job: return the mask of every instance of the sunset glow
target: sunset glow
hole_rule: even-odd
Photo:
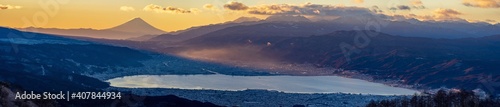
[[[260,0],[244,1],[240,0],[236,1],[230,0],[126,0],[24,0],[2,0],[0,3],[0,12],[1,16],[0,25],[9,27],[22,28],[30,26],[48,28],[83,28],[104,29],[113,27],[136,17],[140,17],[160,29],[167,31],[173,31],[185,29],[194,26],[198,26],[226,22],[242,16],[248,16],[257,17],[263,19],[274,14],[288,14],[294,12],[298,12],[291,15],[303,15],[308,17],[317,16],[334,16],[339,14],[324,14],[328,11],[335,11],[345,8],[355,8],[371,10],[375,7],[379,10],[378,14],[384,14],[390,16],[398,15],[410,18],[415,18],[421,20],[465,20],[471,22],[487,22],[493,24],[500,22],[500,0],[450,0],[446,1],[418,0],[311,0],[307,1],[297,0],[278,0],[270,1]],[[282,8],[273,10],[272,6]],[[303,7],[307,5],[320,7]],[[262,12],[268,12],[263,15]],[[22,20],[28,20],[28,22]]]

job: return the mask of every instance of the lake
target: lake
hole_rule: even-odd
[[[110,86],[128,88],[167,88],[190,89],[204,89],[217,90],[236,91],[250,89],[259,89],[280,91],[288,93],[339,93],[337,92],[345,93],[381,95],[412,95],[419,92],[418,91],[402,88],[393,87],[382,84],[367,81],[336,76],[236,76],[215,74],[213,75],[142,75],[121,77],[108,80],[112,84]]]

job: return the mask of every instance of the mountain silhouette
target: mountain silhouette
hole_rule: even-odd
[[[249,25],[253,25],[257,24],[262,23],[261,19],[260,19],[253,17],[241,17],[237,19],[234,19],[236,20],[217,24],[213,24],[202,26],[197,26],[193,27],[183,30],[172,32],[171,32],[167,34],[158,35],[154,37],[152,37],[149,35],[144,36],[136,38],[133,39],[137,40],[142,40],[142,38],[150,38],[149,41],[153,41],[174,42],[178,42],[190,39],[204,35],[208,33],[209,33],[227,28],[236,26]]]
[[[22,28],[18,29],[22,31],[34,32],[50,34],[61,35],[71,36],[82,37],[98,38],[107,39],[124,39],[135,38],[140,37],[146,35],[156,35],[166,33],[166,32],[158,29],[152,26],[151,25],[140,18],[135,18],[131,20],[120,25],[107,29],[97,30],[99,29],[86,29],[82,28],[78,29],[70,29],[48,28],[33,28],[35,27]]]
[[[165,31],[158,29],[154,27],[142,19],[140,18],[135,18],[123,24],[116,26],[112,28],[106,29],[107,30],[117,31],[124,32],[134,33],[147,34],[159,34],[166,33]]]

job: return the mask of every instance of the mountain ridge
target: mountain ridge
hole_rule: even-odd
[[[151,34],[147,32],[155,32],[152,34],[160,34],[167,33],[163,31],[156,28],[152,26],[148,23],[143,20],[139,18],[135,18],[131,20],[117,26],[107,29],[95,29],[85,28],[71,29],[49,28],[36,28],[32,27],[22,28],[18,28],[18,30],[30,32],[44,33],[48,34],[61,35],[67,36],[86,37],[94,38],[107,39],[126,39],[138,37],[146,35],[151,35]]]

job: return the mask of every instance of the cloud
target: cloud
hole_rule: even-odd
[[[14,9],[21,9],[22,7],[23,6],[18,6],[8,5],[4,5],[0,4],[0,10]]]
[[[232,10],[245,10],[249,8],[249,7],[244,4],[239,2],[231,1],[232,2],[228,2],[228,3],[224,5],[224,8]]]
[[[164,7],[157,5],[151,4],[146,6],[142,9],[145,11],[150,11],[158,13],[165,13],[178,14],[195,13],[199,12],[200,10],[196,8],[192,8],[189,10],[184,9],[180,8],[173,7],[167,6],[169,7]]]
[[[411,7],[406,5],[398,5],[398,6],[390,8],[390,10],[411,10]]]
[[[488,8],[500,8],[500,0],[463,0],[462,4],[466,6],[473,7]]]
[[[307,3],[299,5],[283,4],[271,4],[267,5],[251,6],[247,6],[241,3],[229,2],[231,3],[229,3],[225,5],[226,9],[227,9],[235,11],[241,11],[246,12],[250,14],[265,15],[295,15],[318,16],[345,16],[357,14],[372,14],[371,10],[367,8],[357,7],[334,6],[332,5],[323,5]],[[231,7],[228,6],[231,5]],[[234,4],[239,4],[237,5]]]
[[[205,4],[203,7],[206,9],[213,9],[214,7],[214,5],[210,4]]]
[[[364,3],[364,0],[353,0],[354,2],[359,4]]]
[[[405,15],[396,15],[392,16],[393,20],[404,20],[413,19],[417,19],[425,21],[466,21],[466,20],[459,17],[461,15],[463,15],[464,14],[456,10],[450,9],[437,9],[435,10],[434,10],[432,15],[417,15],[413,14]]]
[[[134,11],[136,10],[132,7],[128,6],[121,6],[120,9],[122,11],[128,12],[130,11]]]
[[[420,6],[424,4],[419,0],[412,0],[411,3],[411,4],[415,6]]]
[[[398,7],[398,9],[403,10],[410,10],[412,9],[408,6],[404,5],[400,5],[396,7]]]
[[[415,5],[411,6],[405,5],[397,5],[399,6],[389,8],[389,10],[394,10],[392,11],[401,10],[409,10],[407,11],[414,9],[424,9],[426,8],[422,5]]]
[[[423,1],[417,0],[412,0],[411,3],[413,8],[418,9],[425,9],[425,7],[422,2]]]
[[[201,10],[197,8],[190,8],[189,12],[190,10],[192,14],[193,13],[196,14],[200,12],[201,12]]]
[[[204,9],[218,12],[221,12],[221,10],[219,9],[220,8],[212,4],[206,4],[204,5],[203,6]]]
[[[377,6],[375,5],[371,7],[370,10],[375,13],[383,13],[383,11]]]
[[[434,12],[435,15],[439,17],[455,17],[459,15],[462,15],[463,13],[457,11],[452,9],[436,9]]]
[[[487,20],[483,20],[485,21],[483,22],[494,23],[498,21],[490,19],[485,19]]]

